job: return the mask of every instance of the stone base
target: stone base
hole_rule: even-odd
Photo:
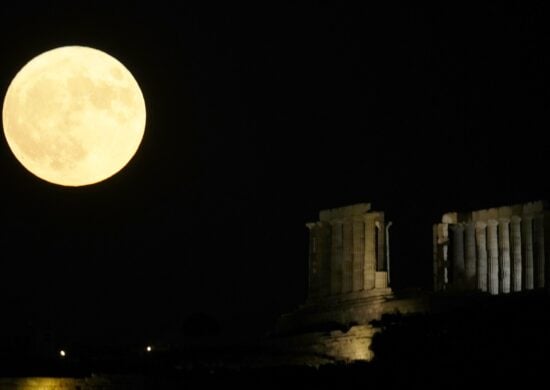
[[[378,330],[372,325],[372,321],[380,319],[386,313],[400,313],[405,314],[425,311],[429,310],[430,304],[427,294],[416,291],[399,293],[396,297],[388,287],[366,291],[339,295],[309,302],[295,311],[284,315],[280,317],[271,341],[276,349],[284,350],[289,357],[298,356],[302,363],[296,362],[295,364],[317,365],[336,361],[369,360],[373,357],[372,352],[369,348],[373,336]]]
[[[366,325],[375,320],[380,319],[383,314],[396,312],[407,313],[421,311],[426,305],[425,300],[416,294],[405,294],[401,293],[396,297],[390,288],[382,288],[365,291],[343,294],[322,299],[311,300],[293,312],[281,316],[276,325],[274,334],[285,334],[330,329],[347,329],[356,325]]]
[[[370,325],[359,325],[353,327],[346,331],[335,330],[326,332],[313,332],[296,335],[273,338],[267,341],[266,345],[273,353],[271,356],[269,364],[274,365],[304,365],[317,367],[321,365],[337,362],[369,361],[373,358],[373,354],[370,348],[373,336],[379,330]],[[279,357],[279,362],[276,357]]]
[[[388,274],[385,270],[380,272],[375,272],[375,289],[387,289],[388,287]]]

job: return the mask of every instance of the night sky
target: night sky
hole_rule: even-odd
[[[25,170],[13,156],[3,136],[0,145],[0,248],[0,306],[7,308],[2,317],[51,324],[58,338],[92,343],[137,341],[179,328],[188,316],[203,312],[233,332],[237,327],[262,333],[278,315],[303,303],[307,285],[307,222],[317,220],[319,210],[368,201],[392,220],[391,243],[394,287],[431,287],[431,227],[446,210],[469,210],[548,198],[548,145],[550,77],[550,11],[543,1],[532,6],[503,4],[467,6],[462,4],[420,8],[408,3],[373,6],[274,3],[270,5],[215,5],[165,2],[54,2],[38,5],[2,3],[0,84],[3,97],[11,79],[27,61],[44,51],[63,45],[91,46],[111,54],[127,66],[141,86],[147,106],[147,126],[140,150],[124,170],[100,184],[79,188],[65,188],[42,181]]]

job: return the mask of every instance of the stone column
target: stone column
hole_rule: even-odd
[[[544,222],[544,218],[542,214],[539,214],[534,217],[534,240],[535,262],[535,282],[537,288],[545,288],[545,263]]]
[[[332,222],[331,225],[332,232],[331,249],[331,295],[336,295],[341,294],[342,290],[342,260],[343,238],[343,226],[341,222]]]
[[[499,292],[504,293],[509,293],[510,291],[511,278],[510,265],[510,249],[509,230],[509,226],[510,220],[502,217],[499,221],[499,237],[498,235],[499,245]]]
[[[522,255],[521,248],[522,250],[521,241],[521,218],[517,216],[511,216],[511,239],[512,261],[512,291],[516,292],[521,291],[522,287]]]
[[[353,239],[352,220],[346,220],[343,224],[343,267],[342,292],[347,293],[351,292],[353,288]]]
[[[386,266],[387,278],[387,283],[389,287],[390,285],[390,247],[389,234],[389,230],[393,223],[391,220],[390,222],[386,224],[385,233],[385,250],[386,248],[385,255]]]
[[[465,284],[467,288],[473,290],[476,286],[476,263],[475,230],[475,226],[474,222],[470,222],[465,225],[465,279],[466,283]]]
[[[486,230],[487,224],[481,221],[475,222],[476,236],[477,267],[477,288],[482,291],[486,292],[488,290],[487,283],[488,279],[487,266],[487,260],[486,237]]]
[[[364,249],[365,247],[364,258],[364,289],[367,290],[374,289],[375,285],[376,260],[375,241],[375,215],[370,213],[365,216],[365,229],[364,233],[365,241]]]
[[[463,289],[465,277],[464,245],[464,225],[460,223],[451,226],[452,236],[453,260],[452,258],[453,279],[452,283],[455,288]]]
[[[497,295],[499,291],[499,280],[498,273],[499,275],[498,263],[499,259],[498,254],[498,234],[497,230],[498,226],[498,222],[493,219],[488,220],[487,236],[488,258],[488,289],[489,293],[493,295]]]
[[[363,284],[364,266],[364,250],[365,248],[364,221],[360,220],[354,220],[353,225],[353,291],[360,291],[364,288]]]
[[[534,287],[534,270],[533,247],[533,241],[532,216],[524,215],[521,223],[522,237],[523,261],[523,285],[525,290],[532,290]]]
[[[375,223],[377,230],[377,266],[376,271],[386,271],[385,258],[384,250],[385,238],[385,230],[384,221],[377,220]]]

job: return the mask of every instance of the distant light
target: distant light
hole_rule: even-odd
[[[64,350],[60,350],[59,353],[61,357],[65,357],[66,356],[66,352]]]
[[[147,346],[146,349],[147,352],[151,352],[152,351],[152,347],[151,346]]]

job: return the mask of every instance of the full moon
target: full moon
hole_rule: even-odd
[[[138,149],[144,134],[146,118],[145,102],[138,84],[128,69],[115,58],[99,50],[81,46],[66,46],[47,51],[34,58],[19,71],[8,87],[4,100],[2,116],[5,137],[11,150],[19,162],[33,174],[46,181],[65,186],[81,186],[93,184],[104,180],[119,172],[132,158]]]

